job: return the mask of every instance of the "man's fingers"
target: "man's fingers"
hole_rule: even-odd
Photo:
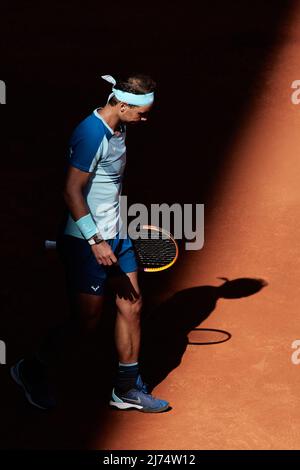
[[[106,266],[109,266],[113,264],[110,258],[101,258],[101,260],[98,260],[100,265],[101,264],[102,264]]]
[[[111,257],[110,255],[110,258],[114,264],[115,262],[116,264],[117,260],[116,256],[112,253]]]
[[[117,259],[113,253],[110,254],[110,255],[99,257],[97,257],[97,260],[99,264],[103,264],[105,266],[111,266],[113,264],[117,263]]]

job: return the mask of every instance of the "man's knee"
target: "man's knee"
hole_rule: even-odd
[[[84,323],[96,323],[100,319],[103,307],[103,300],[104,300],[103,296],[96,296],[85,294],[80,294],[77,298],[76,308],[79,315],[80,320]]]
[[[139,319],[142,308],[143,303],[141,295],[133,301],[116,301],[118,312],[120,314],[128,320],[135,320]]]

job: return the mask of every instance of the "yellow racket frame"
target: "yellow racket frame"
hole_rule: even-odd
[[[160,228],[156,226],[148,225],[143,225],[141,228],[146,230],[149,229],[165,234],[166,236],[172,240],[174,244],[176,249],[176,253],[174,258],[171,262],[164,266],[156,268],[143,268],[142,270],[145,272],[156,272],[165,270],[171,267],[176,261],[178,257],[179,253],[179,251],[177,243],[173,236],[167,231],[164,229]]]

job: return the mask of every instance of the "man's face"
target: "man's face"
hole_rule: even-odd
[[[120,103],[120,110],[119,114],[121,121],[129,123],[139,122],[142,121],[146,121],[149,113],[153,105],[141,106],[137,106],[131,107],[124,103]]]

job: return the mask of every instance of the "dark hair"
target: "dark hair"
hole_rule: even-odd
[[[115,87],[116,88],[123,91],[136,94],[138,95],[143,94],[150,93],[154,91],[156,87],[156,83],[150,76],[142,74],[133,74],[126,78],[121,78],[117,80]],[[113,106],[117,105],[120,101],[114,96],[109,100],[109,105]],[[128,105],[133,107],[136,105]]]

